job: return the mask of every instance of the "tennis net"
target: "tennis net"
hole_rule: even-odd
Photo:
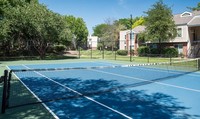
[[[36,104],[40,104],[58,101],[63,100],[70,100],[79,98],[83,98],[86,96],[92,96],[99,95],[107,93],[110,93],[128,88],[131,88],[170,79],[174,78],[191,73],[192,72],[198,71],[200,66],[199,59],[195,59],[193,60],[189,60],[173,62],[156,63],[138,64],[103,66],[82,67],[58,68],[32,69],[27,66],[25,69],[9,70],[9,74],[7,75],[8,81],[3,83],[8,83],[6,89],[7,94],[5,100],[7,109]],[[95,74],[94,72],[104,73],[104,75],[100,74]],[[126,76],[125,72],[131,75]],[[142,72],[140,74],[137,72]],[[109,72],[112,71],[112,73]]]

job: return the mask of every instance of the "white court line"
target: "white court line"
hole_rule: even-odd
[[[40,98],[31,91],[20,79],[15,73],[13,73],[16,78],[21,82],[23,86],[25,86],[30,93],[40,102],[42,102]],[[55,119],[59,119],[57,115],[44,103],[40,103],[49,111],[50,115],[51,113],[52,115]],[[7,66],[7,67],[9,70],[11,69]]]
[[[146,64],[144,67],[140,66],[133,66],[127,67],[125,68],[130,68],[134,69],[135,68],[139,69],[142,68],[143,70],[147,70],[160,72],[164,72],[176,74],[181,74],[183,73],[174,72],[169,69],[170,70],[164,70],[166,69],[162,70],[164,69],[158,69],[160,68],[157,69],[149,67],[145,68]],[[200,75],[192,74],[185,74],[191,76],[200,77]],[[98,64],[103,64],[103,62],[95,62]],[[112,63],[109,65],[112,66],[111,64],[114,64]],[[107,64],[109,64],[108,62]],[[159,66],[158,64],[157,66]],[[123,65],[122,64],[122,66],[123,66]],[[149,69],[150,68],[152,69]]]
[[[158,72],[164,72],[176,74],[183,74],[175,71],[176,72],[174,72],[169,69],[168,71],[165,69],[158,69],[160,68],[156,69],[150,67],[144,68],[146,67],[127,67],[130,68],[134,69],[134,68],[138,69],[142,68],[142,70],[148,70]],[[200,77],[200,73],[199,75],[195,74],[184,74],[186,75],[198,77]]]
[[[102,73],[113,75],[121,77],[133,79],[147,82],[154,83],[161,85],[172,87],[173,87],[186,90],[192,91],[200,93],[200,90],[194,89],[189,88],[175,85],[163,83],[149,80],[144,79],[135,77],[127,76],[119,74],[109,72],[103,71],[92,69],[90,69],[90,70]]]
[[[127,115],[112,108],[106,105],[91,98],[82,94],[81,93],[66,86],[56,81],[55,81],[52,79],[36,71],[34,71],[34,72],[43,77],[46,78],[51,81],[69,90],[81,96],[82,96],[87,99],[91,101],[104,107],[116,113],[117,113],[122,116],[129,119],[132,119],[132,117],[128,116]],[[29,69],[31,69],[25,65],[21,65],[23,66]]]

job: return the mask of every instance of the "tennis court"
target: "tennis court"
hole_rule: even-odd
[[[101,118],[105,119],[110,118],[116,119],[127,118],[139,118],[152,119],[161,118],[165,119],[172,118],[182,119],[189,118],[200,118],[200,102],[199,104],[200,96],[200,74],[197,70],[199,65],[195,59],[190,61],[184,62],[171,64],[167,63],[159,64],[122,65],[115,63],[104,61],[79,62],[63,63],[59,64],[21,65],[10,66],[8,67],[12,72],[12,77],[17,78],[28,91],[32,94],[34,99],[30,101],[26,100],[20,101],[15,99],[14,95],[16,95],[17,90],[11,85],[9,103],[9,108],[16,108],[23,106],[40,103],[51,113],[53,117],[62,119],[71,118]],[[19,91],[17,94],[19,95],[24,93]]]

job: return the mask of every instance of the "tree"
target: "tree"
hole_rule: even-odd
[[[86,42],[88,34],[88,30],[84,21],[82,18],[74,18],[76,17],[69,15],[71,16],[65,16],[65,21],[67,25],[67,28],[69,28],[71,33],[71,40],[70,40],[72,43],[74,48],[77,49],[77,47],[81,45],[82,43]]]
[[[52,12],[46,8],[46,7],[39,4],[32,4],[34,5],[30,5],[28,9],[27,9],[25,13],[28,13],[25,15],[27,18],[31,18],[28,21],[26,26],[30,26],[29,27],[31,31],[28,31],[28,38],[32,43],[34,47],[38,52],[41,58],[44,58],[47,49],[50,45],[55,43],[59,43],[60,41],[59,37],[64,28],[64,21],[60,15]]]
[[[189,7],[187,8],[193,11],[200,11],[200,1],[197,5],[197,7]]]
[[[51,46],[58,44],[70,45],[73,40],[76,48],[80,42],[85,42],[88,35],[88,31],[86,27],[85,23],[82,18],[69,17],[69,21],[67,21],[65,15],[64,17],[59,14],[55,13],[48,9],[43,5],[39,4],[38,0],[1,0],[0,3],[0,44],[4,54],[8,56],[10,55],[10,51],[17,51],[17,53],[14,53],[16,55],[18,52],[20,54],[24,54],[20,52],[28,51],[32,51],[38,54],[42,60],[44,58],[47,49]]]
[[[164,4],[162,0],[161,0],[157,2],[146,12],[147,16],[145,18],[146,32],[148,39],[149,40],[154,42],[158,42],[159,44],[159,53],[161,53],[161,43],[164,41],[169,41],[171,39],[175,38],[177,33],[175,24],[173,20],[173,17],[171,9],[166,5]]]
[[[94,34],[95,32],[100,38],[103,43],[104,41],[105,46],[113,51],[118,45],[119,36],[119,32],[123,29],[125,29],[125,27],[121,24],[115,20],[109,19],[108,19],[104,22],[106,22],[105,24],[101,24],[96,27],[95,26],[94,32],[95,30]],[[98,44],[100,44],[99,42]]]
[[[142,17],[140,17],[137,21],[136,20],[132,26],[132,28],[134,28],[140,25],[144,25],[145,21],[146,20]]]
[[[45,55],[46,51],[50,44],[55,44],[53,43],[59,42],[60,34],[63,30],[64,22],[62,18],[59,14],[54,13],[46,8],[45,6],[41,5],[36,1],[38,0],[32,0],[30,3],[25,0],[4,0],[4,3],[0,5],[6,6],[1,8],[3,18],[0,22],[0,26],[2,26],[0,32],[1,42],[2,46],[5,50],[5,54],[9,56],[9,51],[14,50],[18,52],[28,50],[29,46],[31,45],[35,48],[31,50],[36,50],[42,59]]]
[[[104,29],[108,28],[107,27],[107,24],[103,23],[104,24],[95,25],[97,26],[93,27],[93,31],[94,31],[93,35],[96,36],[100,37],[98,38],[102,37],[103,33],[104,33]]]
[[[121,30],[126,30],[131,28],[131,24],[130,20],[131,22],[130,18],[124,18],[122,19],[116,20],[115,22],[124,26],[124,29]],[[132,23],[134,23],[141,18],[138,17],[134,17],[136,18],[132,19]]]

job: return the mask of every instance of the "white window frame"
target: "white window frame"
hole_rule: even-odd
[[[177,28],[177,37],[179,38],[183,37],[183,28]],[[179,37],[178,30],[181,29],[180,33],[181,33]]]
[[[192,16],[192,13],[190,12],[185,12],[181,14],[181,17],[185,17]]]

